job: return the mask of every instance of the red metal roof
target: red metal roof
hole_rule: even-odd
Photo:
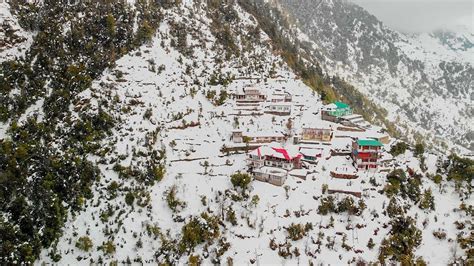
[[[299,154],[292,158],[288,153],[286,149],[282,148],[278,148],[272,147],[273,150],[277,152],[282,154],[286,160],[290,160],[294,158],[298,158],[301,157],[301,154]]]

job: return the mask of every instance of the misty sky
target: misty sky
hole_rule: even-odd
[[[474,0],[349,0],[363,7],[390,27],[406,33],[425,32],[430,32],[437,29],[444,28],[451,28],[456,25],[461,23],[468,26],[473,30],[474,26]]]

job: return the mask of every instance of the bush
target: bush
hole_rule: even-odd
[[[328,215],[326,214],[331,213],[335,212],[336,207],[334,202],[334,198],[331,196],[327,196],[329,197],[321,198],[320,201],[320,205],[318,208],[318,213],[324,215]]]
[[[105,255],[110,255],[116,252],[116,247],[113,241],[108,241],[104,243],[101,248]]]
[[[186,251],[191,251],[198,245],[205,242],[211,242],[218,237],[220,233],[219,226],[219,218],[216,216],[211,216],[206,213],[202,213],[200,217],[192,217],[189,222],[182,227],[182,236],[178,246],[180,253],[184,253]]]
[[[293,223],[288,227],[286,229],[288,236],[291,240],[296,241],[302,239],[307,233],[308,232],[313,229],[313,227],[311,223],[307,223],[304,227],[302,224],[295,224]]]
[[[395,198],[391,198],[389,203],[387,207],[387,214],[390,218],[394,218],[394,217],[403,215],[404,213],[403,209],[398,204],[396,199]]]
[[[75,246],[80,249],[87,252],[93,247],[93,243],[91,239],[87,236],[81,236],[77,241]]]
[[[423,209],[435,210],[435,208],[434,197],[433,197],[431,189],[426,189],[421,197],[421,199],[419,205],[420,208]]]
[[[370,238],[368,242],[367,247],[370,249],[374,249],[372,248],[376,245],[375,244],[372,238]]]
[[[446,232],[439,230],[437,231],[433,231],[433,237],[434,235],[437,239],[442,240],[446,239]]]
[[[241,172],[231,175],[231,182],[234,187],[234,188],[239,187],[244,191],[248,188],[249,183],[251,182],[251,176],[245,173],[239,173]]]
[[[252,195],[251,204],[252,205],[256,207],[258,204],[260,199],[258,195],[254,195],[253,197]]]
[[[397,142],[396,144],[391,147],[390,153],[395,157],[401,154],[404,154],[407,148],[408,148],[408,144],[407,144],[404,142]]]
[[[425,148],[423,144],[422,143],[418,143],[415,145],[414,154],[414,155],[418,157],[424,154],[425,150]]]
[[[233,226],[237,225],[237,220],[235,212],[230,206],[226,212],[226,221],[229,221]]]
[[[177,195],[177,189],[176,185],[173,185],[170,189],[165,192],[166,200],[169,207],[173,212],[177,212],[179,209],[187,207],[185,202],[178,199],[176,193]]]
[[[125,197],[125,200],[126,204],[131,206],[131,204],[132,206],[135,199],[135,197],[133,193],[132,192],[128,192]]]

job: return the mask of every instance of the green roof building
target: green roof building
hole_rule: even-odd
[[[336,117],[341,117],[346,115],[350,115],[352,114],[352,110],[348,104],[341,102],[337,101],[333,103],[332,110],[329,111],[329,114]]]

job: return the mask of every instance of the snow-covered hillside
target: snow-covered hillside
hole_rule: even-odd
[[[21,28],[16,17],[11,14],[9,5],[5,0],[0,3],[0,25],[1,23],[0,31],[0,63],[18,56],[23,56],[31,44],[33,40],[33,34],[28,32]]]
[[[336,74],[349,81],[368,97],[390,112],[388,118],[396,123],[408,138],[421,141],[420,136],[423,136],[423,141],[434,144],[432,148],[437,149],[444,142],[455,143],[472,150],[474,128],[472,100],[474,91],[474,70],[472,62],[472,33],[454,35],[448,32],[436,32],[429,35],[407,36],[388,28],[373,16],[360,7],[347,1],[336,0],[308,1],[297,2],[281,0],[276,2],[295,21],[294,25],[311,45],[312,52],[330,76]]]
[[[324,145],[324,155],[316,165],[310,166],[306,180],[290,175],[284,188],[253,180],[248,198],[258,195],[259,201],[254,204],[248,199],[239,199],[239,191],[233,189],[229,176],[239,171],[246,172],[245,153],[221,153],[221,147],[233,145],[230,139],[232,130],[237,128],[251,132],[275,131],[290,134],[308,124],[325,124],[318,113],[322,103],[314,93],[288,69],[281,59],[272,52],[265,35],[260,34],[260,41],[251,45],[251,49],[245,49],[247,34],[236,34],[235,39],[241,53],[227,61],[217,60],[224,55],[210,29],[212,23],[205,11],[204,5],[187,2],[180,8],[167,11],[164,22],[150,43],[124,56],[87,90],[81,93],[79,102],[70,109],[96,112],[102,107],[121,122],[111,136],[103,141],[103,156],[90,156],[90,160],[99,164],[103,177],[93,188],[94,198],[87,202],[85,210],[70,218],[58,243],[52,251],[61,256],[58,264],[79,264],[138,261],[150,264],[168,260],[177,264],[186,264],[192,254],[205,264],[217,263],[252,264],[294,264],[311,262],[329,264],[353,263],[357,260],[376,261],[381,243],[390,231],[389,219],[384,212],[389,200],[386,195],[379,192],[386,183],[386,172],[358,172],[359,178],[351,181],[330,178],[330,171],[356,172],[348,156],[332,156],[330,150],[347,150],[351,143],[351,137],[372,137],[379,134],[380,128],[374,127],[362,133],[338,130],[339,124],[329,123],[336,133],[330,145]],[[463,212],[452,212],[459,207],[460,199],[449,183],[439,186],[426,177],[421,179],[421,190],[431,188],[435,199],[436,211],[422,210],[409,199],[401,200],[399,204],[407,206],[407,214],[416,218],[416,225],[423,231],[423,242],[415,253],[429,262],[449,263],[452,255],[449,250],[458,248],[455,241],[437,240],[432,233],[439,230],[447,233],[446,239],[455,239],[457,231],[453,221],[467,219]],[[287,125],[289,117],[268,115],[246,115],[237,111],[233,100],[227,98],[222,105],[215,105],[215,100],[224,90],[230,93],[248,85],[255,85],[268,95],[278,92],[290,92],[293,96],[291,131]],[[202,213],[220,217],[218,238],[197,246],[190,253],[178,254],[172,252],[183,234],[183,226]],[[331,189],[360,191],[366,207],[359,216],[345,213],[322,215],[318,212],[325,184]],[[166,161],[166,173],[161,181],[152,186],[143,185],[134,173],[146,171],[152,158],[162,152],[161,159]],[[399,167],[421,173],[419,160],[409,151],[395,159],[385,151],[390,147],[385,145],[383,155],[387,170]],[[176,40],[172,28],[181,22],[192,26],[193,31],[186,33],[187,45],[192,51],[186,57],[172,46]],[[231,30],[236,33],[243,29],[256,27],[255,20],[236,6],[237,19]],[[309,224],[313,227],[299,240],[290,240],[286,229],[292,224]],[[210,85],[217,69],[225,76],[236,76],[229,85]],[[167,204],[169,193],[172,189],[185,206],[174,211]],[[427,173],[435,174],[437,157],[426,153]],[[77,247],[78,239],[85,236],[89,237],[93,246],[88,252]],[[44,250],[38,263],[51,262],[49,250]],[[125,199],[130,192],[135,196],[130,205]],[[346,198],[343,194],[334,194],[336,201]],[[229,218],[231,211],[235,214],[235,225]],[[370,238],[375,246],[366,248]]]
[[[460,26],[450,30],[440,30],[430,33],[424,33],[408,35],[406,41],[400,43],[400,48],[406,52],[412,59],[421,61],[427,63],[438,64],[444,61],[449,62],[469,63],[471,66],[474,65],[474,32],[466,26]],[[408,43],[407,47],[403,47],[403,43]],[[412,51],[410,54],[410,48]]]
[[[397,139],[387,137],[387,129],[364,122],[357,127],[321,120],[322,95],[316,89],[328,89],[329,81],[315,79],[311,82],[327,82],[317,87],[302,76],[312,77],[301,62],[317,65],[320,57],[304,57],[292,38],[284,28],[278,30],[291,41],[284,43],[269,31],[285,24],[249,11],[267,0],[211,1],[139,1],[130,0],[115,3],[89,2],[67,5],[47,1],[38,9],[23,5],[22,13],[5,4],[0,6],[12,25],[20,26],[14,14],[26,13],[39,21],[38,34],[16,28],[27,40],[10,44],[0,60],[8,62],[0,65],[0,127],[0,264],[47,264],[70,265],[110,264],[221,264],[234,265],[398,263],[463,263],[472,259],[471,234],[473,209],[472,198],[472,160],[425,151],[423,145],[412,147]],[[305,159],[303,168],[289,171],[283,186],[257,181],[249,169],[247,149],[268,145],[320,154],[316,159]],[[370,172],[354,166],[352,144],[358,139],[380,139],[379,168]],[[264,144],[246,140],[238,144],[230,138],[237,129],[250,135],[278,134],[286,139],[283,143]],[[233,96],[247,86],[255,87],[268,97],[264,103],[238,104]],[[330,128],[331,141],[294,141],[306,127]],[[264,112],[264,108],[283,95],[291,95],[291,115],[280,115]],[[349,72],[340,64],[324,70],[330,79]],[[350,91],[341,97],[353,97],[359,108],[370,108]],[[300,37],[311,43],[310,35],[300,31]],[[337,46],[337,40],[326,40],[328,46]],[[376,60],[378,55],[372,54],[366,60]],[[275,23],[275,28],[262,23]]]

